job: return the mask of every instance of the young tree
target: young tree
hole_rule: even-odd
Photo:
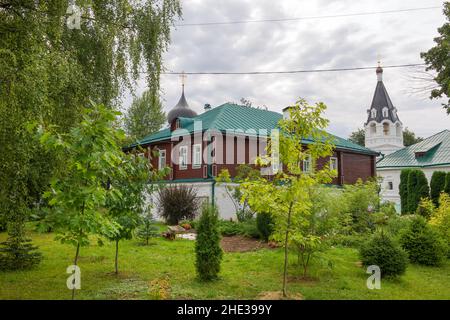
[[[445,1],[443,12],[447,21],[438,30],[439,36],[434,38],[435,46],[426,52],[421,53],[421,59],[422,57],[427,65],[426,71],[433,70],[437,73],[434,79],[438,87],[432,90],[430,98],[441,98],[444,94],[449,99],[450,85],[450,66],[447,61],[449,54],[448,42],[450,41],[450,3]],[[442,105],[450,115],[450,98],[446,104]]]
[[[81,246],[86,246],[90,244],[89,235],[105,235],[109,238],[115,237],[120,229],[119,225],[110,219],[106,206],[108,197],[118,198],[122,196],[119,190],[115,188],[106,188],[112,177],[127,176],[122,166],[123,154],[119,143],[124,137],[124,133],[114,128],[113,124],[119,113],[106,109],[102,104],[85,109],[81,123],[67,134],[53,134],[49,131],[38,130],[40,137],[40,142],[48,148],[56,150],[65,156],[67,160],[65,169],[62,175],[52,178],[51,189],[44,194],[53,208],[52,212],[55,230],[58,234],[57,238],[62,242],[74,245],[76,249],[73,265],[77,265]],[[75,294],[75,288],[72,293],[72,300]],[[98,244],[102,244],[101,239]]]
[[[141,139],[146,136],[159,130],[165,122],[166,118],[165,114],[162,110],[162,105],[159,96],[158,91],[152,90],[148,90],[143,93],[142,97],[135,98],[125,115],[124,120],[125,129],[130,138],[134,140]]]
[[[280,132],[278,136],[279,144],[274,134],[268,144],[268,156],[258,157],[256,161],[257,165],[266,166],[279,160],[283,165],[283,171],[278,172],[272,177],[262,177],[252,180],[246,179],[242,184],[243,199],[247,200],[250,206],[257,211],[269,211],[274,217],[275,224],[274,239],[278,241],[284,245],[283,297],[287,297],[287,282],[288,248],[294,234],[295,238],[301,230],[300,226],[308,223],[307,216],[311,213],[312,202],[310,194],[310,190],[320,184],[330,182],[336,173],[326,165],[321,168],[314,166],[317,160],[331,155],[334,147],[332,138],[324,130],[329,122],[321,116],[327,107],[322,102],[312,106],[303,99],[299,99],[296,104],[289,109],[290,115],[289,119],[282,119],[279,123]],[[301,164],[307,159],[312,163],[311,170],[303,171]]]
[[[209,281],[217,279],[220,268],[223,252],[220,246],[220,233],[218,227],[218,213],[217,208],[209,205],[203,205],[202,212],[197,225],[197,237],[195,245],[196,259],[195,263],[198,276],[202,281]]]
[[[427,179],[425,175],[422,170],[418,170],[414,169],[409,172],[408,179],[407,191],[408,195],[408,213],[412,214],[416,212],[418,206],[422,198],[429,198],[429,188]]]
[[[140,225],[138,227],[136,231],[136,237],[144,241],[146,246],[147,245],[149,244],[149,239],[158,235],[158,227],[154,225],[155,221],[153,217],[149,206],[148,208],[147,206],[146,211],[139,221]]]
[[[153,169],[146,158],[138,156],[136,153],[123,154],[122,155],[122,161],[120,165],[120,174],[115,174],[111,182],[111,187],[121,196],[117,197],[115,193],[111,193],[112,197],[107,198],[106,206],[109,210],[109,215],[114,222],[118,224],[119,228],[118,232],[110,236],[106,235],[110,240],[115,242],[115,273],[118,274],[118,265],[119,241],[123,239],[131,239],[134,230],[139,224],[144,208],[147,196],[153,192],[153,185],[148,183],[157,180],[168,174],[169,168],[165,168],[159,172]]]
[[[431,199],[436,207],[440,206],[439,205],[439,197],[441,192],[444,191],[445,185],[446,173],[441,171],[434,171],[430,183],[430,195]]]
[[[408,179],[410,171],[410,169],[402,169],[400,175],[399,193],[401,202],[401,213],[403,214],[407,214],[409,209],[408,204]]]

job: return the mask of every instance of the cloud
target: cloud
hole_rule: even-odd
[[[430,48],[437,33],[437,28],[445,22],[440,9],[411,12],[297,21],[206,26],[180,26],[172,29],[172,42],[164,58],[165,67],[172,71],[251,71],[308,69],[371,66],[376,65],[377,55],[381,55],[383,65],[421,62],[420,53]],[[366,109],[370,105],[376,82],[375,70],[285,75],[194,75],[187,77],[186,96],[189,103],[197,112],[201,113],[205,102],[215,106],[228,101],[237,102],[243,97],[252,101],[254,105],[265,105],[271,110],[281,112],[282,108],[295,102],[298,97],[304,97],[310,102],[323,101],[328,105],[327,116],[330,120],[329,131],[343,137],[362,126],[366,119]],[[424,2],[417,0],[405,2],[395,1],[307,1],[287,0],[283,1],[201,0],[184,0],[183,5],[183,23],[210,22],[299,17],[424,7]],[[450,117],[446,116],[439,101],[426,99],[410,94],[411,81],[409,69],[384,69],[384,82],[404,124],[421,136],[427,136],[449,127]],[[180,79],[173,75],[162,75],[161,82],[166,112],[178,102],[180,94]],[[441,1],[428,1],[426,6],[442,5]],[[145,89],[145,81],[139,81],[138,93]],[[128,96],[124,104],[129,104],[131,100]]]

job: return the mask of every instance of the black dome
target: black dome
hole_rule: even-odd
[[[183,89],[182,95],[176,106],[168,113],[167,118],[168,122],[172,124],[172,121],[179,117],[191,118],[197,116],[197,113],[189,107],[184,95],[184,91]]]

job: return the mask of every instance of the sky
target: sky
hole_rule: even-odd
[[[433,46],[433,38],[438,35],[437,30],[445,21],[441,8],[428,10],[321,19],[309,19],[297,21],[198,26],[176,26],[172,28],[171,43],[168,50],[164,55],[164,65],[168,72],[211,72],[276,71],[376,66],[379,58],[382,65],[421,63],[420,52],[426,51]],[[284,107],[294,104],[299,97],[305,98],[309,103],[324,102],[328,108],[325,115],[330,121],[328,131],[344,138],[357,129],[363,127],[376,85],[375,69],[358,71],[270,75],[189,75],[186,80],[185,92],[188,103],[198,113],[203,113],[203,106],[207,103],[214,107],[226,102],[239,102],[242,97],[250,101],[255,106],[265,106],[270,110],[280,112]],[[369,0],[356,1],[308,0],[182,0],[183,18],[175,24],[287,18],[299,17],[335,15],[425,7],[442,6],[442,1],[407,0],[403,1]],[[384,70],[383,80],[404,127],[408,127],[419,136],[426,137],[445,129],[450,129],[450,116],[447,116],[439,100],[430,100],[427,94],[417,92],[413,88],[422,86],[414,79],[418,68],[394,68]],[[176,105],[181,93],[181,81],[178,75],[161,75],[161,82],[163,105],[166,112]],[[145,80],[140,80],[136,91],[139,95],[146,89]],[[131,96],[125,98],[125,106],[130,104]]]

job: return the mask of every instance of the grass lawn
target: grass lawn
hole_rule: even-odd
[[[194,263],[194,241],[179,239],[172,241],[159,238],[152,241],[152,245],[143,246],[137,240],[123,241],[120,246],[119,267],[120,273],[117,277],[114,273],[114,244],[108,243],[102,247],[95,245],[81,249],[81,256],[79,263],[81,270],[81,290],[77,290],[76,299],[153,299],[158,298],[181,299],[254,299],[262,292],[277,291],[281,289],[283,252],[281,249],[262,249],[257,251],[240,253],[225,253],[222,265],[221,279],[211,283],[201,283],[196,278]],[[406,274],[397,280],[382,280],[381,290],[369,290],[366,286],[367,275],[364,269],[357,266],[358,256],[356,250],[349,248],[333,248],[326,252],[325,257],[330,263],[318,260],[313,263],[310,273],[311,277],[305,280],[295,276],[301,274],[293,263],[290,269],[290,280],[288,284],[288,290],[294,293],[300,293],[307,299],[450,299],[450,262],[439,268],[409,265]],[[72,262],[75,251],[74,247],[54,241],[54,235],[32,233],[31,236],[35,244],[39,246],[44,258],[41,264],[33,270],[13,272],[0,272],[0,299],[70,299],[71,293],[66,286],[66,269]],[[0,237],[1,242],[7,237],[4,232]],[[291,261],[296,262],[293,255]]]

